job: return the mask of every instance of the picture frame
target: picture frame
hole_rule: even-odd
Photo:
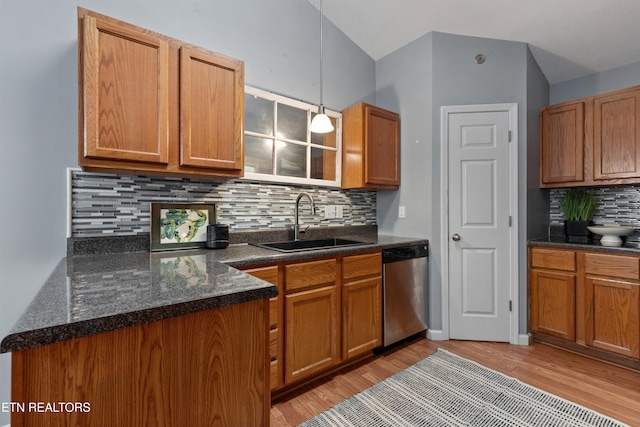
[[[207,240],[207,226],[216,223],[216,209],[215,204],[189,203],[151,203],[150,210],[150,248],[152,252],[159,251],[200,248],[204,248]]]

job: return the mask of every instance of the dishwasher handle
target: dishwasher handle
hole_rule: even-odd
[[[383,263],[388,263],[409,260],[417,258],[428,257],[428,244],[420,244],[418,245],[406,246],[387,249],[382,250]]]

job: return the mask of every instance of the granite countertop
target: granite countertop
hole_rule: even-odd
[[[529,246],[541,246],[561,248],[569,249],[599,251],[614,253],[640,255],[640,245],[636,242],[626,243],[619,247],[614,247],[602,246],[598,239],[587,243],[582,243],[568,242],[564,236],[549,236],[551,237],[533,239],[529,240]]]
[[[0,343],[0,353],[22,350],[43,345],[226,306],[278,295],[277,287],[234,268],[331,256],[396,247],[408,244],[428,244],[428,240],[371,234],[360,234],[353,236],[340,236],[368,243],[364,245],[285,253],[246,244],[231,244],[228,248],[212,250],[205,249],[150,253],[145,251],[64,257],[7,336]]]

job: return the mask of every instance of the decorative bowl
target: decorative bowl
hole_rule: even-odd
[[[592,233],[603,236],[600,241],[602,246],[621,246],[623,242],[620,236],[626,236],[634,232],[636,230],[632,227],[624,226],[589,226],[587,227]]]

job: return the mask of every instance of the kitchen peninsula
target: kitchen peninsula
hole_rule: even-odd
[[[284,253],[245,244],[233,244],[222,250],[193,250],[153,253],[143,251],[75,256],[71,255],[62,260],[0,347],[1,352],[12,352],[12,402],[16,403],[12,416],[12,425],[130,425],[268,425],[270,402],[269,299],[278,295],[278,287],[238,270],[257,265],[308,261],[312,259],[349,256],[422,240],[363,234],[355,237],[366,244],[359,246]],[[26,409],[31,402],[68,403],[79,411],[16,411],[22,403]]]
[[[12,351],[12,402],[16,402],[11,421],[15,425],[268,425],[269,391],[267,355],[268,298],[278,294],[276,287],[217,261],[210,251],[181,251],[170,253],[139,252],[67,258],[62,260],[11,332],[1,343],[1,352]],[[33,401],[73,408],[68,411],[30,411]]]

